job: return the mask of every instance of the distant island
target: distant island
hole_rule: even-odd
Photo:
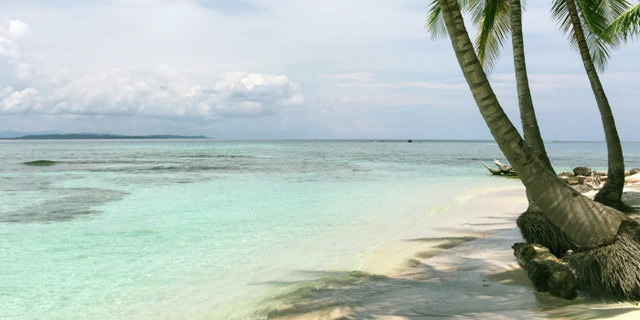
[[[83,133],[77,133],[75,134],[46,134],[28,135],[17,137],[2,139],[5,140],[67,140],[76,139],[80,140],[111,139],[179,139],[210,139],[202,135],[198,136],[164,135],[139,135],[131,136],[127,135],[105,134]]]

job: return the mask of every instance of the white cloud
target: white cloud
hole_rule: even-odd
[[[0,22],[0,60],[4,60],[15,69],[15,76],[19,79],[24,80],[31,76],[32,68],[30,64],[21,61],[19,47],[15,40],[21,37],[27,33],[29,28],[27,24],[22,22],[19,20],[8,20],[8,24],[4,23],[4,21]]]
[[[335,74],[322,74],[321,78],[341,81],[336,84],[340,87],[355,87],[386,88],[397,88],[395,89],[411,87],[420,88],[437,89],[460,90],[468,89],[467,85],[463,83],[459,84],[445,84],[429,82],[406,82],[384,83],[372,83],[371,80],[374,74],[363,72],[359,72],[355,73]]]
[[[234,80],[223,80],[210,87],[202,85],[191,85],[188,79],[165,65],[159,67],[153,74],[141,75],[121,69],[116,69],[70,80],[66,77],[55,78],[39,91],[31,88],[12,93],[2,101],[1,113],[8,114],[84,115],[89,116],[116,115],[142,115],[158,117],[196,117],[210,119],[229,117],[253,117],[277,113],[280,108],[301,105],[305,99],[299,91],[299,85],[291,82],[285,75],[275,76],[251,73],[243,76],[231,75],[225,78]],[[31,67],[21,66],[30,71]]]
[[[373,76],[373,74],[371,73],[362,72],[358,72],[356,73],[334,74],[326,75],[328,74],[322,74],[321,77],[323,78],[335,80],[343,80],[361,82],[369,82]]]
[[[17,44],[14,41],[2,36],[0,36],[0,58],[7,58],[11,61],[13,61],[19,57],[19,52]]]
[[[11,88],[6,88],[1,92],[4,94],[11,92],[8,97],[5,98],[0,101],[0,109],[1,113],[6,114],[19,114],[31,109],[39,107],[38,101],[39,99],[38,95],[39,93],[36,89],[30,88],[25,89],[21,91],[15,91]]]
[[[27,34],[29,29],[29,25],[19,20],[10,20],[9,22],[9,26],[7,31],[7,35],[10,37],[15,38],[19,38]]]
[[[567,74],[537,74],[533,73],[529,75],[529,82],[532,92],[542,93],[558,89],[590,89],[589,79],[585,73]],[[631,83],[637,82],[640,76],[640,72],[613,72],[600,74],[600,79],[607,84],[608,89],[612,89],[619,86],[623,87]],[[497,74],[492,76],[491,84],[497,88],[515,88],[515,74]]]
[[[403,88],[410,87],[421,88],[436,89],[459,90],[464,90],[468,89],[468,85],[463,83],[459,84],[445,84],[429,82],[398,82],[394,83],[341,83],[337,86],[346,87],[361,87],[384,88]]]
[[[234,72],[226,74],[222,80],[213,84],[196,83],[188,76],[165,65],[161,65],[151,72],[133,72],[120,68],[74,77],[67,69],[62,69],[51,78],[35,72],[33,66],[22,59],[19,53],[19,47],[15,40],[28,32],[28,25],[18,20],[9,20],[9,24],[0,24],[0,62],[4,61],[9,68],[4,80],[9,80],[9,86],[3,88],[0,103],[0,114],[46,115],[69,116],[139,115],[158,117],[193,117],[211,119],[230,117],[256,117],[278,113],[279,109],[304,104],[304,98],[300,91],[299,85],[292,82],[284,75],[271,75],[256,73]],[[20,80],[22,88],[13,89],[15,80]]]

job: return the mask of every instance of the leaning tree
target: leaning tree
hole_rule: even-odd
[[[543,140],[541,136],[533,103],[526,66],[522,28],[522,4],[520,0],[473,0],[462,3],[470,13],[473,22],[477,24],[478,34],[475,41],[475,46],[479,60],[486,72],[490,71],[494,66],[506,37],[511,34],[516,83],[521,124],[523,129],[524,139],[533,153],[549,170],[554,171],[546,152]],[[549,221],[536,204],[530,192],[527,189],[528,206],[527,210],[519,216],[517,223],[524,239],[530,243],[537,243],[549,248],[553,254],[558,255],[570,250],[578,251],[580,247],[563,232]],[[433,0],[426,27],[434,37],[441,37],[446,35],[442,13],[436,0]]]
[[[613,19],[623,13],[630,4],[625,0],[555,0],[552,9],[552,17],[558,21],[562,30],[568,35],[572,45],[578,49],[594,95],[600,113],[604,131],[608,157],[608,173],[606,182],[596,195],[595,200],[601,203],[620,209],[628,209],[621,201],[625,179],[624,158],[620,140],[611,108],[598,74],[598,70],[603,71],[609,56],[609,48],[616,45],[615,38],[608,41],[599,36]]]
[[[528,144],[524,141],[504,112],[477,57],[465,27],[463,18],[457,0],[438,0],[437,4],[443,15],[444,23],[457,59],[464,76],[482,116],[501,150],[519,174],[523,183],[546,217],[584,250],[568,256],[567,260],[576,274],[580,288],[589,289],[630,300],[640,300],[640,225],[626,217],[622,212],[589,199],[565,184],[535,156]]]

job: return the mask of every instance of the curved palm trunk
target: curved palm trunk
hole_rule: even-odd
[[[618,135],[612,111],[589,52],[589,48],[585,39],[584,33],[575,2],[574,0],[565,0],[584,66],[588,76],[600,112],[604,130],[608,153],[608,178],[601,190],[596,195],[595,200],[601,203],[621,209],[625,207],[621,201],[624,184],[624,159],[620,139]]]
[[[509,0],[509,12],[511,28],[513,53],[520,115],[524,135],[524,139],[531,149],[534,155],[550,170],[555,173],[546,152],[544,144],[539,129],[531,95],[526,67],[522,29],[522,9],[520,0]],[[539,211],[531,194],[527,190],[527,196],[529,204],[527,212],[535,212]]]
[[[522,12],[520,0],[510,0],[509,5],[509,10],[511,27],[514,62],[520,114],[521,122],[523,127],[524,139],[531,149],[534,155],[550,170],[555,173],[546,152],[543,140],[540,133],[532,100],[526,66],[524,48],[522,29]]]
[[[478,107],[485,121],[501,150],[519,174],[522,181],[536,201],[536,203],[552,223],[558,227],[579,245],[586,249],[613,243],[623,221],[627,219],[623,213],[590,200],[566,185],[539,160],[533,154],[530,148],[521,137],[502,109],[478,60],[466,30],[457,0],[437,0],[442,10],[447,30],[458,61]]]

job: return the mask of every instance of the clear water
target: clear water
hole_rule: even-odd
[[[105,141],[0,141],[0,319],[136,319],[217,318],[272,290],[272,283],[304,281],[322,276],[322,271],[357,269],[360,257],[373,246],[397,236],[414,221],[460,199],[459,195],[474,189],[518,186],[518,180],[493,177],[480,165],[502,155],[494,142],[418,141],[411,143],[396,141],[227,141],[209,140]],[[606,169],[606,151],[604,143],[553,143],[546,145],[557,170],[567,170],[577,164]],[[640,143],[624,143],[628,167],[640,167]],[[23,163],[43,159],[56,161],[54,166],[28,166]]]

